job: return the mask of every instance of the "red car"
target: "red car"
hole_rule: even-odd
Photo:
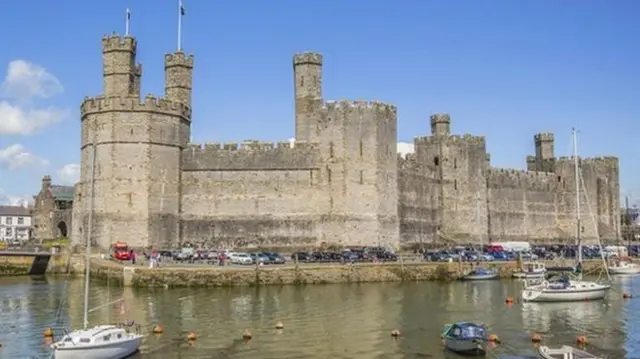
[[[130,260],[130,254],[129,249],[127,244],[122,242],[117,242],[114,246],[114,258],[118,260]]]

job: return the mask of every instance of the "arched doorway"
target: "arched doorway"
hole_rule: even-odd
[[[64,221],[60,221],[57,226],[58,230],[58,237],[61,238],[66,238],[68,234],[67,226],[65,222]]]

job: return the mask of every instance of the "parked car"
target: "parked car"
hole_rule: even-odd
[[[280,254],[273,252],[263,252],[264,255],[268,257],[270,263],[273,264],[284,264],[287,262],[286,261]]]
[[[233,264],[249,265],[254,263],[252,258],[249,254],[245,253],[232,253],[230,256],[230,262]]]
[[[254,264],[258,263],[263,264],[269,264],[270,262],[270,258],[262,253],[251,252],[253,253],[249,253],[247,254],[251,257],[253,265]]]

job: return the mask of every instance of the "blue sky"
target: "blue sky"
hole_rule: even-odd
[[[364,99],[388,101],[399,107],[399,141],[407,142],[429,132],[429,115],[435,112],[451,113],[453,132],[485,135],[494,166],[524,168],[526,155],[533,152],[532,134],[545,130],[556,133],[556,155],[570,155],[572,126],[580,128],[580,151],[583,156],[616,155],[621,159],[623,193],[640,199],[640,167],[637,163],[640,104],[640,20],[640,2],[629,0],[609,1],[582,0],[492,1],[292,1],[221,1],[183,0],[187,10],[183,30],[183,48],[196,56],[193,122],[194,142],[229,141],[249,139],[282,140],[293,137],[292,53],[309,50],[324,53],[324,94],[326,99]],[[0,33],[6,34],[0,54],[0,67],[3,79],[9,72],[0,101],[0,197],[3,201],[37,193],[42,175],[51,173],[56,183],[73,182],[79,160],[79,105],[84,97],[101,93],[101,36],[112,31],[123,33],[126,7],[132,10],[131,32],[139,39],[138,58],[144,64],[143,93],[163,93],[163,54],[176,50],[177,0],[146,1],[136,0],[83,1],[4,1]]]

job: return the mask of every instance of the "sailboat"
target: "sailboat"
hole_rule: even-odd
[[[599,300],[604,298],[611,287],[605,284],[601,284],[593,281],[583,281],[580,273],[577,277],[566,275],[562,275],[551,280],[546,280],[539,284],[525,286],[522,292],[522,297],[524,301],[537,302],[564,302],[588,300]],[[580,199],[581,179],[578,156],[577,145],[577,136],[575,128],[572,133],[574,167],[576,187],[576,224],[578,249],[577,252],[577,267],[581,268],[582,264],[581,217],[581,203]],[[604,256],[602,258],[606,267],[606,262]]]
[[[631,260],[627,258],[620,258],[621,254],[619,250],[618,257],[611,266],[610,264],[608,270],[611,274],[626,275],[640,274],[640,265],[636,263],[631,262]],[[625,200],[626,213],[627,219],[630,219],[630,214],[629,210],[628,197],[626,197]],[[632,240],[629,238],[629,242]],[[626,252],[630,252],[630,249]],[[629,245],[630,248],[630,242]]]
[[[90,207],[88,222],[85,261],[84,319],[83,328],[66,333],[61,339],[50,346],[53,351],[53,358],[58,359],[123,359],[138,351],[142,343],[143,335],[129,332],[124,328],[114,325],[99,325],[92,327],[88,326],[90,278],[91,242],[95,181],[96,148],[94,139],[92,150],[92,165],[90,187],[91,192]]]

